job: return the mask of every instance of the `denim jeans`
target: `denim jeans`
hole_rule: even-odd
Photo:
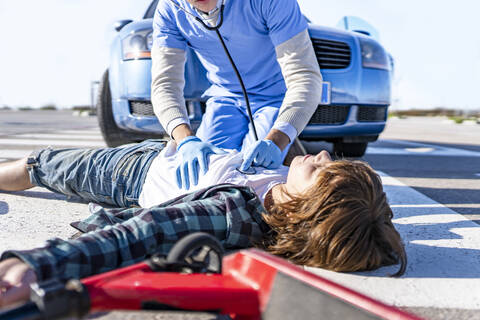
[[[147,140],[141,143],[118,148],[86,149],[64,149],[54,150],[49,148],[33,152],[29,157],[27,164],[31,184],[44,187],[52,191],[71,196],[78,196],[85,200],[121,207],[128,207],[138,205],[138,199],[149,168],[153,160],[166,144],[166,140]]]

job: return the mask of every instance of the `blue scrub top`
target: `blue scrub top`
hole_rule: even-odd
[[[224,21],[219,30],[234,61],[242,77],[251,101],[262,100],[285,95],[286,88],[279,64],[276,59],[275,47],[303,31],[307,28],[307,22],[301,12],[296,0],[225,0]],[[154,45],[181,49],[192,48],[207,71],[207,77],[212,85],[205,95],[210,96],[222,96],[243,97],[240,84],[215,32],[208,30],[191,16],[178,8],[169,0],[160,0],[153,20],[154,36]],[[198,17],[198,14],[186,0],[174,0],[186,10]]]

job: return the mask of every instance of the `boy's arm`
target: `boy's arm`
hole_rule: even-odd
[[[29,298],[30,288],[30,284],[31,284],[37,281],[34,271],[25,263],[18,259],[14,258],[10,258],[0,262],[0,309],[6,306],[20,302],[25,301]]]
[[[262,232],[258,219],[259,213],[252,214],[252,210],[262,210],[262,206],[257,198],[246,199],[237,188],[229,188],[213,194],[207,198],[177,204],[166,207],[155,207],[147,209],[137,208],[128,209],[127,215],[132,214],[132,218],[112,226],[108,226],[98,231],[90,232],[77,239],[67,241],[58,239],[48,240],[46,247],[23,251],[8,251],[3,254],[1,260],[16,257],[24,261],[35,271],[38,282],[53,277],[58,277],[64,280],[89,276],[132,264],[143,260],[154,253],[167,254],[176,241],[188,234],[199,231],[210,233],[218,239],[226,248],[237,247],[245,247],[251,245],[250,240],[261,238]]]

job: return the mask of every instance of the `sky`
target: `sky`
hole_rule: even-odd
[[[115,34],[113,25],[116,20],[141,18],[151,0],[145,0],[0,0],[0,104],[15,107],[30,106],[35,108],[51,104],[63,107],[90,104],[90,83],[99,79],[108,65],[109,46]],[[466,110],[480,109],[480,34],[480,21],[477,17],[480,10],[480,0],[404,0],[400,1],[386,0],[298,0],[302,10],[313,23],[333,27],[345,15],[359,16],[373,25],[380,33],[381,42],[394,58],[396,66],[392,92],[392,109],[447,107]]]

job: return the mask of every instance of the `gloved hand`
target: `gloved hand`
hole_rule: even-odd
[[[212,144],[204,142],[196,136],[190,136],[183,139],[177,147],[177,151],[181,158],[180,163],[176,170],[177,184],[179,188],[183,188],[187,190],[190,188],[191,184],[196,185],[198,184],[199,170],[204,175],[208,169],[208,154],[222,154],[226,152],[219,148],[212,145]]]
[[[260,166],[264,167],[268,169],[272,169],[279,168],[282,162],[282,152],[278,146],[274,142],[270,140],[262,140],[258,141],[245,151],[243,158],[243,161],[240,167],[240,171],[247,171],[252,165],[256,166]]]

